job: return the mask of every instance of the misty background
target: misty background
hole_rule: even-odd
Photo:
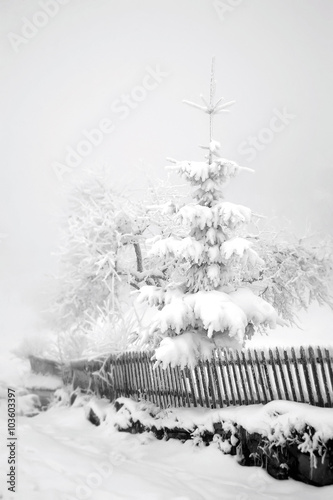
[[[34,321],[44,304],[40,291],[45,285],[45,277],[56,271],[57,259],[51,254],[58,250],[60,221],[71,185],[79,181],[86,169],[104,168],[117,189],[125,189],[133,198],[143,196],[148,180],[166,178],[166,158],[201,160],[204,153],[198,146],[208,142],[208,123],[198,111],[181,103],[183,99],[199,102],[201,92],[208,97],[211,57],[216,57],[217,96],[236,101],[230,112],[216,117],[214,137],[221,142],[223,156],[255,170],[255,175],[244,174],[228,186],[226,196],[229,200],[249,206],[254,212],[290,222],[290,228],[301,236],[308,231],[332,235],[333,180],[331,126],[333,113],[332,28],[333,3],[329,0],[228,0],[222,1],[196,0],[0,0],[1,78],[1,111],[0,238],[0,333],[2,342],[8,343],[11,334],[23,329],[34,330]],[[103,134],[103,141],[59,178],[55,165],[65,164],[66,155],[87,137],[83,134],[99,127],[102,120],[112,123],[112,132]],[[133,92],[136,98],[128,105],[120,111],[121,101]],[[272,130],[273,118],[281,115],[289,117],[279,121],[279,131]],[[161,76],[149,80],[149,90],[138,91],[154,72]],[[254,139],[257,146],[248,146]]]

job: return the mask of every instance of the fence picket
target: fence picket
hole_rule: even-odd
[[[229,360],[232,370],[233,378],[234,382],[234,386],[236,389],[237,396],[238,400],[238,404],[241,405],[243,401],[242,395],[240,389],[239,378],[237,374],[237,369],[236,371],[237,366],[234,359],[232,350],[230,349],[228,352]]]
[[[250,391],[250,387],[247,388],[246,385],[244,377],[242,371],[242,367],[239,353],[236,349],[236,359],[235,364],[236,362],[239,372],[241,381],[241,385],[243,390],[244,400],[245,404],[248,405],[249,403],[248,391]],[[246,364],[245,367],[246,369]],[[250,397],[251,399],[251,394]]]
[[[184,375],[184,382],[186,382],[186,376],[189,380],[189,382],[192,395],[193,403],[194,406],[197,407],[197,401],[196,394],[194,388],[194,384],[192,374],[190,369],[186,367],[182,371]]]
[[[207,379],[204,372],[204,367],[202,361],[200,360],[198,364],[201,380],[202,381],[203,393],[205,397],[206,406],[209,408],[210,408],[210,400],[208,392],[208,388]]]
[[[309,373],[307,359],[304,347],[300,347],[300,354],[305,380],[310,404],[314,405],[315,404],[313,392]]]
[[[221,379],[223,387],[224,392],[225,400],[224,400],[227,406],[231,405],[230,404],[225,377],[223,371],[223,362],[221,358],[222,352],[222,350],[220,351],[221,350],[217,351],[218,359],[219,366]]]
[[[249,390],[249,398],[247,395],[247,404],[253,404],[255,403],[255,399],[253,394],[252,387],[249,370],[249,364],[246,358],[244,351],[241,352],[242,356],[242,359],[239,359],[239,363],[244,367],[246,380],[247,380],[247,386]],[[239,358],[238,354],[238,350],[237,355]]]
[[[251,375],[253,380],[256,393],[256,403],[260,403],[262,400],[260,396],[260,393],[257,379],[255,371],[255,366],[251,353],[251,349],[248,349],[248,354],[250,363],[251,371]]]
[[[212,369],[212,361],[210,364],[206,359],[205,366],[205,367],[208,379],[208,392],[210,388],[210,390],[209,394],[211,399],[211,402],[210,407],[215,408],[217,407],[216,402],[216,398],[215,385],[213,381],[214,380],[212,374],[211,367]]]
[[[138,352],[137,357],[138,355],[138,367],[140,383],[141,393],[142,397],[144,397],[144,399],[147,399],[146,394],[147,396],[147,385],[146,380],[144,374],[143,354],[142,352]]]
[[[301,402],[305,402],[305,400],[303,388],[300,376],[298,364],[299,364],[299,361],[296,355],[295,350],[292,346],[291,351],[294,364],[295,370],[298,386],[299,392],[300,392]]]
[[[325,357],[328,369],[328,371],[330,379],[332,390],[333,388],[333,370],[332,366],[333,360],[331,356],[330,355],[329,351],[326,348],[325,350]]]
[[[309,347],[308,349],[310,360],[310,365],[312,369],[312,371],[316,393],[318,398],[318,402],[320,406],[324,406],[324,399],[322,394],[318,376],[316,359],[315,356],[314,351],[312,347]]]
[[[290,362],[289,358],[288,357],[287,351],[284,349],[284,355],[285,365],[287,370],[290,388],[291,388],[292,398],[295,401],[297,401],[297,398],[295,388],[291,371]]]
[[[265,385],[261,369],[261,367],[257,351],[255,350],[254,349],[254,354],[257,368],[258,370],[261,387],[264,398],[264,402],[267,403],[268,401]],[[265,363],[265,357],[263,362]]]
[[[218,399],[220,408],[224,407],[223,403],[221,390],[220,383],[218,376],[216,362],[216,351],[215,353],[214,351],[212,360],[210,364],[210,365],[212,368],[214,378],[217,391]],[[207,364],[209,364],[208,362],[207,360]]]
[[[224,357],[224,363],[226,368],[227,374],[227,379],[229,383],[229,387],[231,396],[233,403],[234,406],[237,405],[237,401],[235,397],[235,393],[234,388],[232,383],[231,372],[229,364],[229,360],[227,356],[227,350],[225,349],[223,349]]]
[[[280,355],[279,349],[276,347],[275,351],[276,355],[277,364],[280,370],[280,374],[282,382],[282,385],[284,393],[284,399],[289,400],[289,395],[284,373],[283,368],[283,363],[281,358]]]
[[[127,397],[129,396],[128,389],[129,383],[127,371],[126,360],[126,353],[125,353],[121,361],[123,366],[124,380],[124,396]]]
[[[179,395],[180,406],[190,406],[189,396],[184,375],[183,370],[181,370],[179,366],[177,366],[172,370],[175,382],[177,393],[178,391]]]
[[[281,393],[279,381],[277,371],[274,358],[273,353],[271,349],[269,349],[269,353],[270,363],[272,370],[273,375],[275,384],[275,387],[274,387],[277,393],[278,399],[282,399],[282,395]],[[273,393],[271,392],[270,396],[272,401],[274,398]]]
[[[318,359],[320,364],[324,387],[327,401],[327,403],[325,406],[331,407],[332,405],[332,401],[328,385],[328,382],[325,370],[324,361],[324,359],[320,348],[319,346],[317,347]]]
[[[196,386],[196,390],[198,394],[198,398],[200,406],[204,407],[203,399],[200,382],[199,378],[198,367],[199,366],[195,366],[193,370],[193,371],[195,378]]]

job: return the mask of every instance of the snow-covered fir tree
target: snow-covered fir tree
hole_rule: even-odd
[[[214,61],[212,67],[209,102],[202,96],[203,105],[184,101],[209,115],[210,138],[205,161],[173,161],[172,168],[191,185],[193,201],[179,209],[175,216],[177,222],[188,228],[184,237],[172,236],[156,239],[150,253],[166,261],[173,260],[168,282],[161,286],[142,286],[139,299],[159,309],[156,318],[150,329],[150,336],[158,342],[162,339],[155,353],[156,359],[164,365],[195,365],[199,358],[208,359],[216,345],[240,347],[256,328],[267,325],[272,328],[283,323],[274,308],[248,287],[244,287],[244,280],[248,282],[259,277],[260,269],[264,266],[264,262],[253,248],[251,241],[244,236],[244,229],[251,219],[251,210],[245,206],[225,201],[223,195],[223,187],[228,181],[247,169],[220,156],[220,145],[213,137],[213,119],[216,114],[227,111],[232,102],[215,101]]]

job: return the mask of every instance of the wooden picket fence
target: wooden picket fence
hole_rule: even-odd
[[[221,349],[214,351],[211,361],[201,362],[193,369],[179,367],[163,369],[152,361],[153,352],[128,352],[119,356],[111,355],[106,359],[75,363],[71,363],[71,376],[83,370],[89,379],[89,386],[94,392],[112,399],[121,396],[148,399],[163,408],[182,406],[201,406],[211,408],[262,403],[278,399],[295,401],[323,407],[333,407],[333,350],[319,347],[296,348],[284,349],[279,348],[262,350],[250,349],[235,351],[228,349]]]

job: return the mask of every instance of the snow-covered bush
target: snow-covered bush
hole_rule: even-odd
[[[283,318],[291,323],[295,323],[298,310],[307,309],[314,302],[323,305],[329,305],[332,309],[333,305],[332,293],[333,289],[333,244],[330,238],[321,239],[310,237],[298,238],[294,235],[284,235],[271,232],[269,237],[259,237],[254,244],[259,254],[265,261],[265,266],[261,271],[259,278],[255,284],[260,296],[272,304]]]
[[[154,242],[150,253],[167,262],[171,258],[175,263],[174,269],[182,269],[183,273],[175,272],[168,283],[161,286],[142,286],[139,299],[158,309],[156,319],[152,325],[150,335],[159,338],[161,334],[165,337],[156,351],[156,359],[164,364],[193,365],[200,358],[207,358],[214,345],[214,340],[222,336],[224,340],[229,338],[240,347],[254,329],[260,326],[275,327],[277,323],[283,324],[274,308],[266,301],[257,295],[248,287],[244,287],[244,280],[250,281],[258,279],[265,263],[253,247],[253,243],[245,237],[245,227],[251,220],[251,210],[241,205],[225,201],[222,194],[223,187],[228,181],[248,169],[220,156],[220,144],[212,138],[212,120],[214,115],[224,111],[231,103],[213,102],[215,83],[212,68],[210,103],[203,98],[203,105],[190,104],[210,114],[210,137],[206,161],[173,161],[173,169],[191,185],[193,202],[184,205],[175,215],[175,219],[188,229],[186,235],[163,237]]]
[[[86,330],[105,311],[120,311],[123,299],[127,297],[133,280],[133,276],[142,271],[142,259],[140,242],[146,223],[135,203],[112,191],[105,180],[91,176],[82,185],[75,188],[70,198],[69,214],[65,228],[60,263],[60,274],[57,281],[59,285],[56,299],[55,316],[58,320],[60,331],[69,330]]]

